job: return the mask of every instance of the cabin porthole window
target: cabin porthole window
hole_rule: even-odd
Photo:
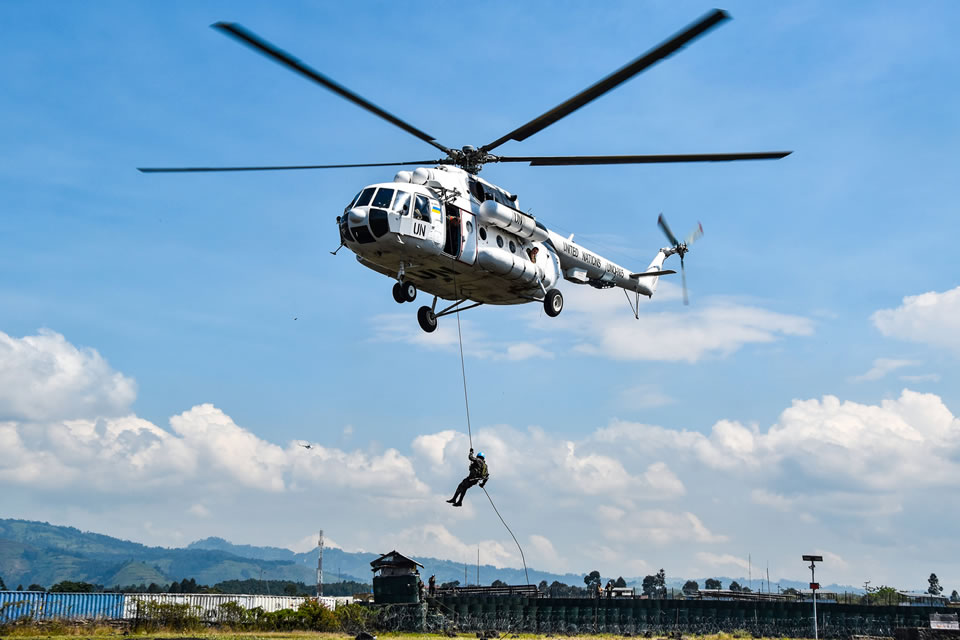
[[[514,242],[510,240],[509,244],[509,248],[511,252],[512,253],[516,253],[516,246]]]
[[[468,235],[472,233],[473,231],[473,224],[471,221],[467,221],[465,227],[466,225],[466,231]]]
[[[479,235],[481,239],[485,241],[487,238],[487,233],[485,228],[483,227],[479,227]]]
[[[503,248],[504,244],[503,238],[502,236],[498,234],[497,237],[497,243],[498,247]]]

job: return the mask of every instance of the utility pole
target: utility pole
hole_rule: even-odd
[[[323,530],[321,529],[318,536],[318,555],[317,578],[317,596],[322,598],[323,592]]]
[[[478,544],[477,557],[477,586],[480,586],[479,571],[480,573],[480,548]]]
[[[810,588],[812,593],[813,607],[814,640],[818,640],[818,625],[816,609],[816,592],[820,585],[815,580],[815,562],[823,562],[823,556],[813,555],[803,555],[802,560],[810,562],[811,577]]]

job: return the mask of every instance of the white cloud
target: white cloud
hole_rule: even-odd
[[[595,440],[610,443],[636,443],[648,451],[688,451],[704,464],[717,469],[738,473],[762,473],[769,477],[783,471],[789,465],[792,472],[833,484],[872,490],[889,490],[908,487],[947,486],[960,479],[960,470],[955,459],[960,450],[960,420],[953,416],[938,396],[905,390],[897,400],[884,400],[880,405],[866,405],[825,396],[820,400],[796,400],[766,432],[731,421],[722,420],[713,425],[709,436],[696,432],[618,421],[596,431]],[[758,494],[753,498],[770,501],[770,497]]]
[[[496,540],[484,540],[477,542],[466,543],[455,535],[446,527],[440,524],[429,523],[423,525],[405,529],[395,534],[387,534],[388,546],[398,549],[404,549],[410,555],[445,558],[463,561],[467,560],[476,561],[478,546],[482,564],[490,564],[497,567],[517,566],[521,564],[519,554],[516,549]]]
[[[942,293],[929,292],[918,295],[904,297],[901,305],[893,309],[885,309],[876,311],[871,318],[874,324],[883,335],[937,347],[944,347],[960,355],[960,286]]]
[[[209,509],[200,503],[194,503],[187,511],[187,513],[201,518],[206,518],[211,515]]]
[[[648,384],[636,385],[624,390],[620,394],[620,401],[622,405],[630,409],[639,410],[659,407],[672,404],[676,401],[657,387],[652,387]]]
[[[570,291],[571,300],[560,317],[546,320],[555,326],[572,334],[577,341],[575,351],[620,360],[643,360],[693,363],[705,357],[728,355],[747,345],[772,343],[785,336],[805,336],[813,334],[813,323],[809,319],[731,303],[716,303],[679,312],[642,310],[638,320],[621,308],[623,301],[586,287],[577,287]]]
[[[460,338],[457,326],[457,318],[453,316],[445,316],[433,333],[425,333],[405,315],[397,314],[386,314],[372,317],[373,333],[373,340],[393,342],[402,342],[422,348],[449,351],[458,351]],[[492,339],[481,330],[477,329],[472,321],[460,319],[461,331],[465,353],[471,357],[493,360],[520,361],[534,358],[543,359],[552,359],[555,355],[540,344],[529,341],[512,342]]]
[[[901,380],[908,382],[922,383],[923,382],[939,382],[942,377],[938,374],[920,374],[916,375],[904,375],[900,376]]]
[[[452,430],[446,430],[436,433],[417,436],[414,440],[412,446],[415,452],[426,458],[435,465],[443,465],[446,447],[460,434]]]
[[[707,552],[698,552],[696,555],[697,560],[706,565],[712,567],[720,567],[733,566],[742,569],[747,570],[749,566],[748,559],[738,557],[731,554],[718,554]]]
[[[689,512],[674,512],[663,510],[633,510],[629,511],[601,504],[597,511],[601,522],[602,535],[608,539],[623,542],[642,540],[661,545],[673,542],[691,542],[712,543],[725,542],[728,538],[723,535],[715,534],[708,529],[697,516]]]
[[[14,338],[0,331],[0,419],[19,420],[45,420],[86,418],[125,415],[136,397],[136,386],[133,380],[113,370],[96,350],[76,347],[65,340],[64,336],[48,330],[40,330],[37,335]]]
[[[852,377],[850,381],[857,382],[878,380],[892,372],[904,367],[917,366],[920,362],[913,360],[907,360],[883,358],[874,359],[873,365],[870,370],[860,375]]]

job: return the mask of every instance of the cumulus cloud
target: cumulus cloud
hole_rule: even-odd
[[[102,356],[94,349],[75,347],[60,334],[47,330],[40,330],[37,335],[16,338],[0,331],[0,419],[15,420],[46,420],[86,418],[125,415],[136,397],[136,386],[133,380],[113,370]]]
[[[570,300],[561,316],[549,320],[552,325],[572,335],[576,342],[574,348],[577,352],[620,360],[635,360],[697,363],[703,357],[728,355],[749,344],[768,344],[787,336],[805,336],[813,334],[813,322],[807,318],[774,312],[756,307],[717,302],[682,312],[643,310],[638,320],[622,310],[623,300],[586,287],[578,287],[570,291]]]
[[[929,292],[918,295],[904,297],[900,306],[892,309],[884,309],[876,311],[871,318],[877,329],[886,336],[948,349],[960,355],[960,286],[942,293]]]
[[[738,557],[731,554],[718,554],[707,552],[697,552],[696,559],[702,563],[710,567],[717,567],[734,566],[744,570],[748,569],[749,564],[747,559]]]
[[[921,363],[914,360],[907,360],[883,358],[874,359],[873,366],[868,371],[863,374],[852,377],[851,381],[856,382],[871,381],[881,379],[892,372],[905,367],[916,366]]]
[[[688,512],[675,512],[664,510],[629,510],[603,505],[597,509],[603,523],[602,535],[608,539],[622,542],[646,540],[654,544],[662,545],[672,542],[694,542],[709,543],[724,542],[729,538],[711,532],[695,514]]]
[[[856,487],[871,490],[886,490],[949,485],[960,479],[960,471],[956,459],[960,451],[960,419],[953,416],[938,396],[904,390],[899,398],[872,405],[843,401],[833,395],[817,400],[796,400],[766,432],[733,421],[721,420],[714,424],[709,434],[619,421],[597,431],[593,437],[600,442],[641,444],[647,450],[665,451],[670,449],[688,452],[708,467],[738,473],[762,473],[768,477],[787,470],[836,485],[838,489]],[[772,504],[781,500],[769,493],[755,493],[752,499]]]
[[[405,529],[386,537],[391,541],[388,546],[405,549],[412,555],[463,560],[476,558],[478,547],[484,564],[490,564],[497,567],[516,566],[520,564],[520,557],[515,547],[512,548],[497,540],[472,541],[468,544],[456,536],[446,527],[440,524],[430,523],[424,525]]]

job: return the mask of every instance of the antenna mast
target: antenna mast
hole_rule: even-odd
[[[318,554],[317,577],[317,596],[320,597],[323,595],[323,530],[321,529],[318,536]]]

